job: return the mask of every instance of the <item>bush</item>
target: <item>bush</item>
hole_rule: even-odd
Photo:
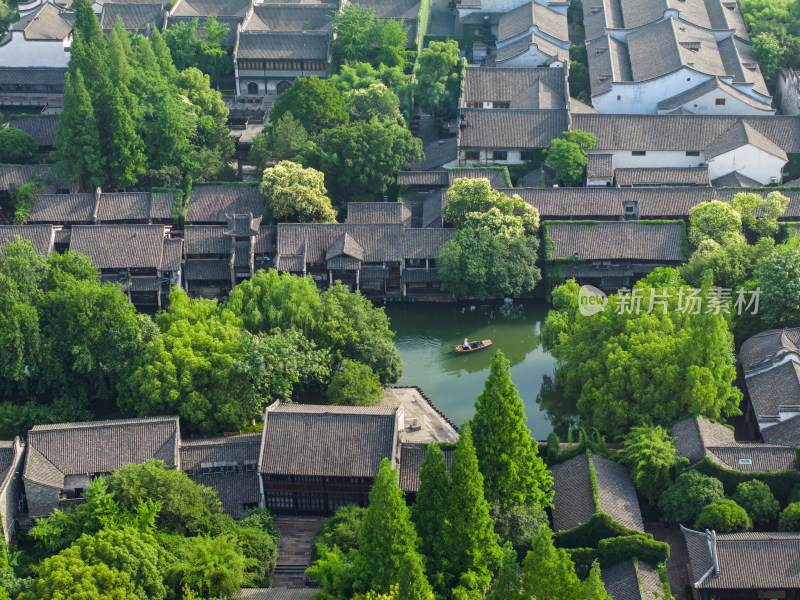
[[[34,153],[38,151],[38,146],[30,135],[23,131],[14,127],[9,126],[0,130],[0,163],[18,163],[26,161],[32,157]]]
[[[554,534],[554,544],[560,548],[574,548],[597,547],[601,540],[616,537],[634,535],[639,532],[631,530],[616,522],[607,514],[598,512],[588,521],[571,529],[558,532]]]
[[[560,440],[558,435],[553,431],[547,438],[547,460],[548,464],[552,465],[557,461],[559,453],[560,447]]]
[[[696,521],[704,507],[711,503],[724,498],[723,486],[722,481],[693,470],[682,473],[676,480],[675,483],[664,491],[659,501],[658,506],[670,524],[690,526]]]
[[[316,548],[318,544],[323,544],[330,549],[336,546],[345,554],[358,547],[358,536],[365,513],[367,509],[354,505],[346,505],[337,509],[334,516],[324,521],[316,533],[312,547],[316,556]]]
[[[648,534],[637,534],[606,539],[599,542],[599,548],[584,548],[570,549],[571,558],[576,565],[589,567],[595,560],[600,563],[602,569],[635,558],[643,561],[654,567],[665,564],[670,555],[670,549],[667,543],[655,540]]]
[[[533,539],[542,525],[548,525],[548,520],[545,511],[539,506],[517,505],[513,504],[509,505],[499,502],[492,502],[491,507],[491,515],[495,525],[495,531],[503,542],[507,541],[511,543],[519,557],[523,557],[530,548]]]
[[[787,505],[797,502],[800,502],[800,484],[796,484],[792,489],[788,497],[787,501]]]
[[[752,529],[752,522],[746,511],[734,501],[729,499],[722,499],[714,502],[703,508],[696,522],[694,528],[700,530],[710,529],[714,530],[718,533],[731,533],[748,531]]]
[[[779,531],[800,531],[800,502],[795,502],[788,505],[780,514],[778,526]]]
[[[764,525],[774,521],[778,514],[779,508],[779,504],[772,493],[769,487],[764,483],[758,480],[753,480],[748,482],[743,482],[738,485],[733,500],[747,511],[754,525]]]
[[[332,404],[341,405],[372,406],[376,404],[382,399],[383,394],[379,378],[369,366],[347,359],[343,362],[342,369],[334,374],[327,390],[327,397]]]
[[[779,503],[784,506],[790,503],[789,498],[794,488],[800,486],[800,472],[793,470],[789,470],[777,472],[742,472],[725,468],[712,461],[707,456],[692,468],[722,481],[725,493],[733,496],[739,483],[756,479],[766,483]]]

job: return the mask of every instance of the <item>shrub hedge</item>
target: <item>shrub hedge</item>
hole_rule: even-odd
[[[598,548],[581,547],[569,550],[573,561],[577,566],[590,565],[596,560],[600,563],[601,569],[635,558],[645,562],[655,568],[665,564],[671,552],[667,543],[655,540],[648,534],[636,533],[636,534],[600,540]]]
[[[760,480],[768,485],[776,499],[784,506],[788,503],[790,496],[794,487],[800,484],[800,471],[766,472],[751,472],[745,473],[725,468],[713,462],[706,456],[692,468],[700,472],[718,479],[722,482],[726,494],[730,496],[734,494],[739,483],[754,480]]]

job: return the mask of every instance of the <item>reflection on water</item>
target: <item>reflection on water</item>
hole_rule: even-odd
[[[562,423],[562,415],[571,416],[575,408],[565,407],[551,380],[555,361],[539,344],[539,332],[550,306],[546,302],[508,302],[440,304],[389,304],[386,309],[396,335],[395,341],[404,359],[403,375],[399,385],[418,385],[457,424],[474,415],[474,403],[484,384],[494,350],[501,349],[511,363],[511,375],[525,404],[529,427],[537,439],[545,439],[551,431]],[[454,346],[463,342],[465,336],[472,340],[492,339],[493,348],[468,354],[453,353]]]

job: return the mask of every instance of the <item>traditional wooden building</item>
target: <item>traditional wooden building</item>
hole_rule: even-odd
[[[7,226],[0,226],[0,247],[10,242],[20,239],[29,241],[36,252],[45,257],[56,249],[56,235],[61,230],[61,226],[45,225],[9,225]]]

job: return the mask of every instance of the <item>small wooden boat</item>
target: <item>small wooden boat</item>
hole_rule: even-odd
[[[481,341],[471,341],[466,347],[464,344],[458,345],[453,348],[456,353],[468,353],[473,352],[487,348],[492,345],[492,340],[483,340]]]

